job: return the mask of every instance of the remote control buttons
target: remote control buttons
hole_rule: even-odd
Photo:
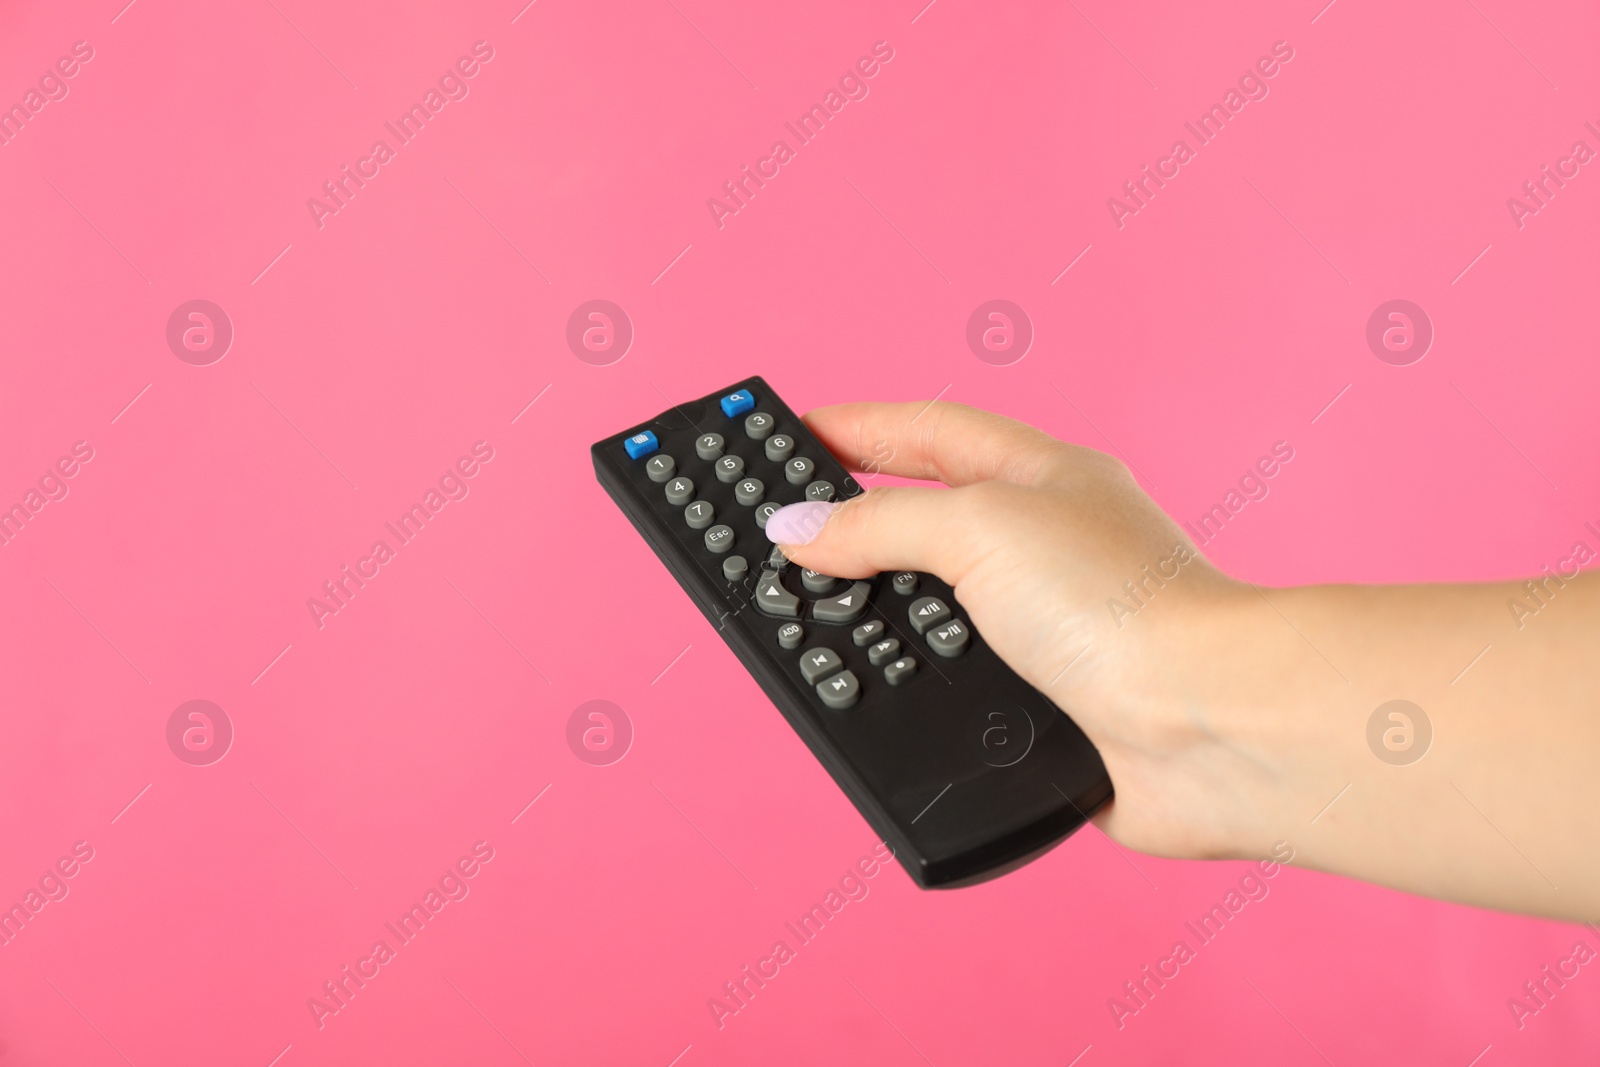
[[[878,667],[899,657],[900,645],[898,638],[887,638],[872,646],[868,653],[870,664]]]
[[[753,599],[759,611],[769,616],[791,618],[799,618],[800,599],[785,589],[777,572],[768,570],[758,581]]]
[[[793,485],[804,485],[811,481],[815,468],[813,461],[803,457],[797,457],[785,463],[785,475],[788,482]]]
[[[731,582],[741,581],[746,575],[748,571],[748,564],[742,555],[733,555],[723,560],[722,571],[725,579]]]
[[[629,457],[636,460],[654,452],[659,448],[659,443],[654,433],[650,431],[644,431],[626,439],[624,443],[625,450]]]
[[[812,616],[816,621],[830,623],[852,623],[861,616],[867,608],[870,585],[865,582],[855,582],[844,594],[817,601],[812,605]]]
[[[720,402],[721,409],[727,417],[732,418],[752,410],[755,402],[753,395],[747,390],[740,390],[722,398]]]
[[[790,561],[783,553],[780,546],[774,545],[771,550],[768,557],[763,563],[763,567],[776,572],[781,572],[788,566]]]
[[[804,637],[804,629],[797,623],[787,623],[779,628],[777,638],[780,648],[787,650],[792,650],[798,647]]]
[[[764,529],[770,516],[781,506],[774,502],[763,503],[756,507],[754,515],[757,526]]]
[[[839,582],[837,578],[808,569],[801,572],[802,585],[809,592],[820,594],[831,592]]]
[[[800,662],[801,673],[807,683],[813,684],[843,669],[843,662],[836,652],[824,647],[815,647],[803,653]]]
[[[745,506],[753,506],[761,503],[764,497],[764,485],[761,480],[750,478],[739,482],[735,489],[735,498],[738,503]],[[765,525],[765,520],[758,515],[757,520],[760,527]]]
[[[705,547],[712,552],[719,554],[729,551],[734,543],[734,532],[730,526],[718,524],[707,530],[704,537]]]
[[[652,482],[663,483],[669,480],[675,472],[675,461],[670,455],[658,454],[651,457],[645,465],[646,473]]]
[[[852,640],[857,647],[865,647],[882,638],[886,628],[883,620],[873,620],[856,627],[852,632]]]
[[[746,435],[753,440],[764,440],[771,435],[775,427],[775,421],[771,415],[764,412],[751,413],[745,420],[744,427]]]
[[[892,587],[897,594],[908,596],[915,592],[918,586],[918,575],[914,572],[900,572],[895,574],[892,580]]]
[[[703,460],[714,460],[721,455],[724,449],[724,438],[719,434],[711,433],[699,437],[696,441],[695,448],[697,456]]]
[[[932,597],[924,597],[912,602],[908,612],[909,621],[919,635],[926,633],[930,628],[943,624],[952,617],[951,609],[939,599]]]
[[[774,434],[766,439],[764,446],[765,455],[768,460],[775,462],[783,462],[789,458],[795,447],[795,440],[791,436],[783,434]]]
[[[910,679],[915,672],[917,665],[915,659],[911,657],[905,657],[895,660],[886,667],[884,673],[885,680],[891,685],[899,685]]]
[[[805,491],[805,496],[808,501],[832,501],[836,495],[834,486],[831,482],[824,480],[817,480],[809,483]]]
[[[860,696],[860,684],[853,672],[846,670],[833,677],[817,684],[816,689],[824,704],[831,708],[839,710],[847,709],[856,704]]]
[[[691,529],[705,529],[713,523],[715,513],[712,505],[705,501],[697,500],[686,507],[684,511],[685,521]]]
[[[690,479],[680,476],[666,483],[665,492],[669,504],[676,506],[683,506],[694,500],[695,488],[694,484]]]
[[[933,651],[946,658],[954,658],[964,653],[970,642],[970,630],[961,621],[953,621],[944,626],[930,631],[928,635],[928,642]]]
[[[717,479],[726,484],[733,484],[743,477],[744,470],[744,460],[736,455],[726,455],[716,460],[714,465]]]

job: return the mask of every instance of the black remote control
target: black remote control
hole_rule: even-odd
[[[596,443],[591,448],[597,478],[919,886],[942,889],[981,882],[1027,863],[1069,835],[1113,795],[1111,784],[1098,752],[1076,724],[1009,668],[960,616],[952,588],[932,575],[908,572],[850,581],[799,569],[768,541],[762,529],[776,507],[802,500],[848,499],[864,490],[760,377],[753,377]]]

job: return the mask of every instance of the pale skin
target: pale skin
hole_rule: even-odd
[[[804,421],[846,466],[945,485],[876,487],[836,508],[810,543],[783,545],[796,564],[847,579],[903,569],[934,573],[954,587],[961,612],[1005,661],[1078,723],[1102,753],[1117,795],[1093,820],[1114,841],[1146,853],[1192,859],[1263,859],[1287,841],[1296,864],[1445,900],[1574,921],[1600,921],[1600,584],[1592,573],[1538,585],[1544,605],[1535,615],[1513,615],[1508,600],[1538,605],[1521,582],[1269,588],[1223,573],[1200,556],[1188,536],[1142,491],[1120,460],[990,413],[950,403],[863,403],[813,410]],[[1383,762],[1368,744],[1368,721],[1379,706],[1397,698],[1418,704],[1432,724],[1432,741],[1422,758],[1405,766]],[[1139,611],[1114,611],[1108,601],[1133,605],[1124,582],[1142,582]],[[1145,569],[1173,576],[1158,587]]]

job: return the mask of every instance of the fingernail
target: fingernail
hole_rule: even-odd
[[[806,501],[783,506],[771,514],[765,527],[766,534],[773,543],[799,545],[808,544],[816,538],[829,517],[838,506],[835,502]]]

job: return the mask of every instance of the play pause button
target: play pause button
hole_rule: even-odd
[[[911,625],[919,635],[926,633],[930,628],[944,624],[952,618],[952,611],[944,602],[934,597],[922,597],[913,602],[908,610],[908,617]]]

